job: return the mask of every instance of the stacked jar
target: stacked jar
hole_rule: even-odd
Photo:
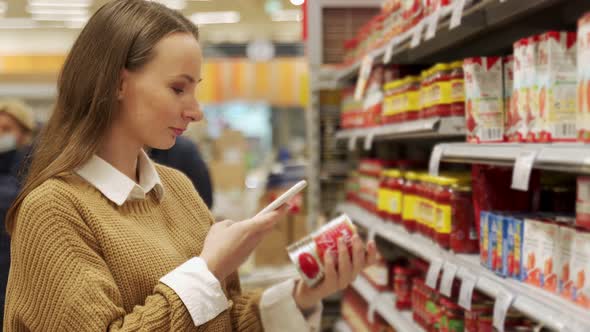
[[[402,221],[405,228],[408,232],[412,232],[416,231],[417,227],[416,215],[417,191],[417,187],[419,178],[419,174],[415,172],[406,172],[403,193]]]
[[[396,169],[382,171],[382,174],[378,196],[377,208],[378,214],[381,218],[395,223],[401,223],[403,192],[404,181],[403,172]]]
[[[382,112],[382,119],[384,123],[393,123],[398,122],[401,120],[403,113],[403,104],[402,106],[403,98],[403,88],[404,80],[400,79],[384,84],[384,96]]]
[[[424,114],[426,118],[437,117],[446,117],[451,115],[451,67],[447,64],[441,63],[436,65],[427,71],[428,73],[426,80],[426,91],[427,89],[426,107]]]
[[[451,93],[450,101],[451,103],[451,116],[465,116],[465,91],[464,82],[463,61],[457,61],[450,64],[451,71],[450,75]]]

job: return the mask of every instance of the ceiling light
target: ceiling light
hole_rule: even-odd
[[[275,12],[271,14],[271,20],[275,22],[289,22],[287,21],[300,22],[302,19],[302,15],[301,10],[297,9],[292,9],[290,10],[283,10]]]
[[[39,15],[53,15],[76,16],[88,16],[88,9],[72,8],[47,8],[49,9],[43,8],[27,8],[28,12],[34,15],[38,14]]]
[[[179,10],[183,10],[186,6],[186,1],[184,0],[148,0],[151,1],[156,2],[162,4],[167,7],[172,9]]]
[[[191,21],[197,25],[216,24],[225,24],[238,23],[240,20],[240,14],[235,11],[218,11],[214,12],[205,12],[195,13],[190,16]]]
[[[296,5],[294,6],[299,6],[303,4],[306,1],[304,0],[290,0],[291,4]]]
[[[82,16],[66,16],[59,14],[60,15],[44,14],[32,14],[32,19],[36,21],[54,21],[75,22],[84,22],[84,23],[88,21],[89,17],[88,15]]]
[[[5,19],[0,19],[0,29],[30,29],[34,28],[39,27],[39,23],[33,20],[26,18],[3,18]]]
[[[64,0],[60,1],[52,0],[29,0],[28,3],[30,7],[65,7],[69,8],[74,7],[89,7],[91,4],[91,0]]]

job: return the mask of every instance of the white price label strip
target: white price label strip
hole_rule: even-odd
[[[500,332],[504,332],[504,325],[507,313],[511,305],[514,300],[514,295],[504,290],[500,290],[496,296],[496,300],[494,305],[493,326]]]
[[[424,24],[424,20],[422,20],[414,27],[411,41],[410,45],[411,49],[416,47],[420,44],[422,35],[422,32]]]
[[[446,262],[443,268],[443,275],[441,280],[440,291],[442,294],[448,296],[446,297],[451,297],[453,284],[457,271],[458,267],[452,263]]]
[[[433,38],[435,36],[438,26],[441,10],[439,7],[429,18],[429,20],[427,28],[425,35],[425,40],[429,40]]]
[[[387,46],[386,47],[384,56],[383,61],[384,64],[388,64],[391,60],[393,54],[393,50],[394,48],[397,44],[395,39]]]
[[[356,147],[357,136],[351,136],[348,142],[348,150],[350,151],[354,151]]]
[[[459,297],[459,302],[458,302],[460,306],[467,310],[471,310],[471,307],[473,291],[477,282],[477,277],[466,270],[462,270],[461,277],[462,275],[462,279]]]
[[[437,176],[438,176],[439,172],[440,162],[443,155],[445,149],[445,145],[441,144],[435,146],[431,154],[431,155],[429,163],[429,171],[430,175]]]
[[[364,95],[366,85],[372,69],[373,60],[373,56],[370,54],[366,54],[363,58],[361,65],[359,74],[356,85],[355,92],[354,96],[355,100],[360,101]]]
[[[372,132],[366,136],[364,143],[364,150],[369,151],[371,150],[373,143],[374,137],[374,133]]]
[[[461,23],[462,18],[464,9],[466,2],[466,0],[456,0],[458,1],[454,1],[454,5],[451,17],[449,29],[453,29],[459,26]]]
[[[434,258],[430,263],[429,269],[426,276],[426,285],[432,289],[436,289],[438,278],[443,265],[443,261],[438,258]]]
[[[530,179],[531,174],[534,163],[539,151],[532,151],[523,151],[516,159],[513,171],[511,188],[514,189],[524,191],[528,191]]]
[[[381,303],[387,301],[387,298],[390,298],[394,295],[390,293],[379,293],[374,296],[374,298],[368,303],[367,317],[369,321],[369,323],[373,324],[375,320],[375,312],[379,303]],[[388,300],[391,301],[393,300]]]

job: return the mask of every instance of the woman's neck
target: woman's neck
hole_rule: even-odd
[[[137,183],[139,183],[138,166],[138,158],[142,148],[142,144],[136,144],[123,132],[113,128],[105,137],[102,145],[96,155],[106,161],[121,172]]]

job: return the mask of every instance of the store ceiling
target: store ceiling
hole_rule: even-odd
[[[257,39],[263,39],[281,42],[296,42],[301,40],[301,22],[293,21],[274,22],[265,9],[270,2],[284,10],[299,10],[300,7],[292,5],[289,0],[157,0],[161,2],[185,2],[183,13],[189,17],[196,13],[230,11],[238,12],[240,16],[239,22],[228,24],[216,24],[200,25],[201,35],[204,41],[212,43],[243,43]],[[0,6],[4,1],[5,7],[4,19],[0,18],[0,30],[8,30],[15,29],[24,30],[71,29],[76,30],[75,26],[81,23],[74,24],[62,21],[33,21],[34,26],[26,26],[26,22],[30,23],[33,16],[28,9],[31,1],[56,3],[61,4],[71,2],[91,2],[89,9],[90,14],[110,0],[0,0]]]

